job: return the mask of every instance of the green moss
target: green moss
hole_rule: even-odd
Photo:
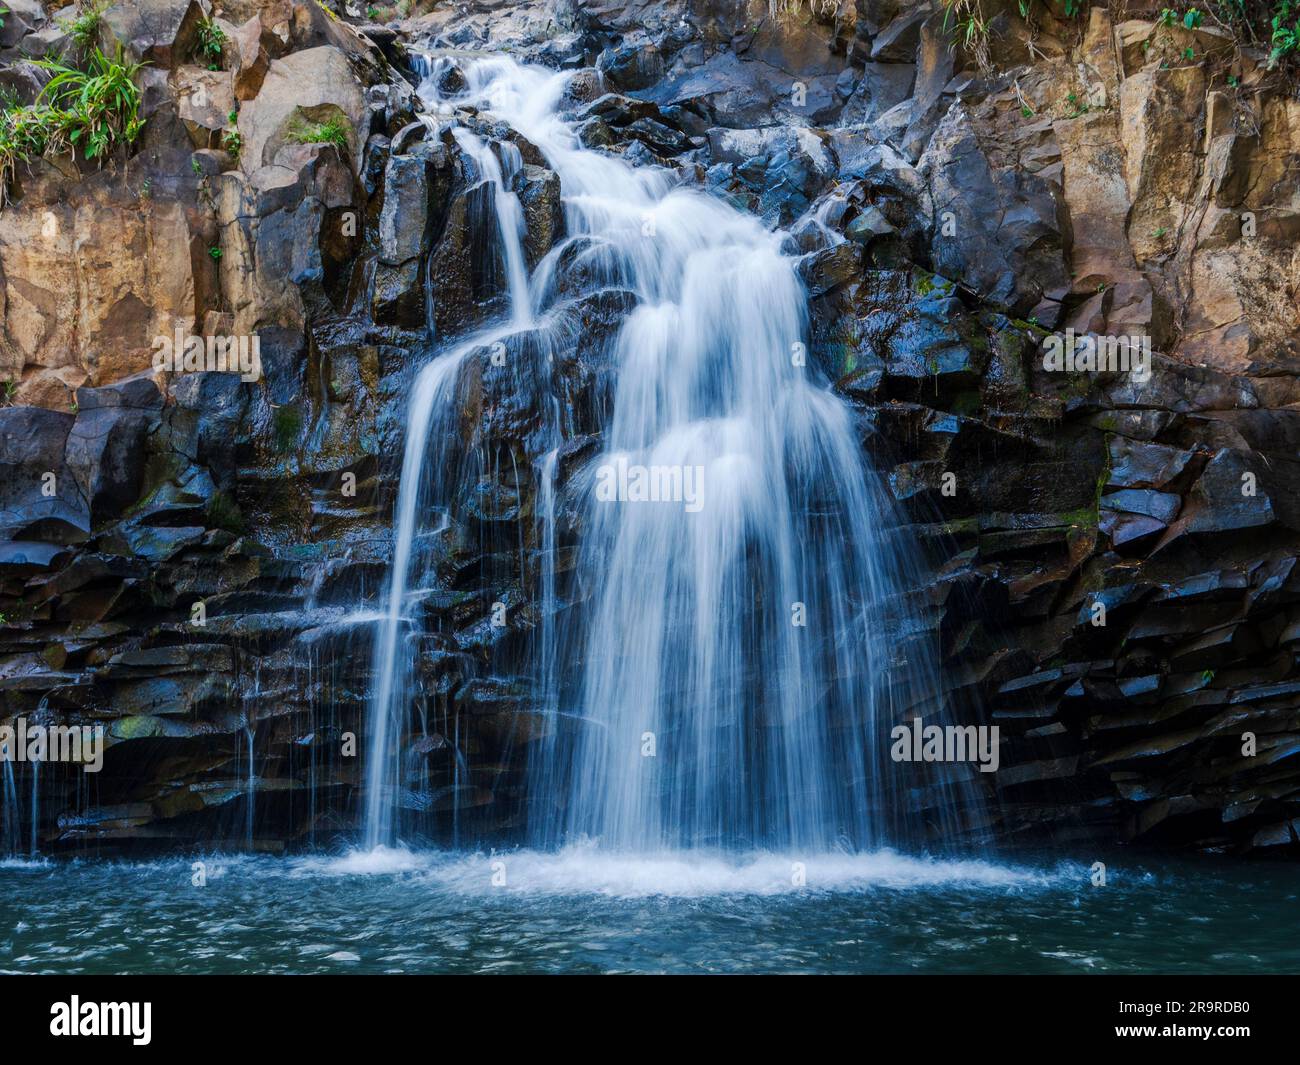
[[[207,508],[207,523],[210,528],[219,529],[238,535],[243,535],[248,531],[245,519],[236,501],[227,493],[219,491],[212,496]]]
[[[1085,528],[1095,528],[1099,520],[1099,511],[1093,507],[1083,507],[1076,510],[1061,513],[1057,516],[1061,525],[1074,526]]]
[[[944,296],[950,295],[956,287],[955,283],[939,276],[916,267],[912,275],[912,286],[917,295],[925,297],[935,293]]]
[[[290,405],[277,407],[273,416],[272,427],[273,440],[276,450],[281,453],[288,452],[297,441],[303,425],[303,415],[297,407]]]

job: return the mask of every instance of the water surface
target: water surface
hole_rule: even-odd
[[[788,855],[623,857],[576,846],[554,855],[525,851],[470,855],[396,850],[284,858],[216,855],[143,862],[9,860],[0,864],[0,972],[366,973],[927,973],[1300,972],[1300,870],[1290,866],[1125,855],[1108,863],[1108,886],[1091,887],[1088,864],[1055,860],[951,861],[910,858],[891,853],[803,858]],[[192,886],[194,860],[205,862],[207,886]]]

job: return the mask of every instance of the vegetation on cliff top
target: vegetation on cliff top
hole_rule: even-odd
[[[1160,8],[1157,21],[1164,26],[1182,26],[1191,31],[1210,21],[1232,33],[1239,46],[1266,46],[1269,50],[1269,65],[1274,66],[1300,55],[1300,0],[1210,0],[1205,9],[1196,6]],[[954,46],[959,46],[985,68],[987,64],[991,20],[999,13],[991,2],[985,7],[986,0],[941,0],[945,13],[945,27],[951,32]],[[1092,5],[1086,0],[1015,0],[1020,18],[1032,23],[1040,7],[1053,15],[1076,18]]]
[[[133,144],[144,124],[139,115],[141,92],[135,80],[143,64],[126,62],[120,46],[111,60],[97,47],[91,50],[84,70],[55,60],[33,61],[53,75],[32,105],[9,107],[0,113],[0,205],[7,201],[10,186],[19,164],[80,149],[88,159],[101,161],[116,143]]]

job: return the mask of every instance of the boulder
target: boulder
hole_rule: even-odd
[[[275,45],[278,41],[263,25],[261,18],[255,15],[237,29],[231,41],[234,59],[233,68],[233,93],[239,101],[247,101],[256,97],[269,70]]]
[[[383,206],[380,212],[378,230],[379,258],[384,265],[397,266],[427,251],[433,234],[441,222],[450,180],[450,163],[446,149],[441,143],[419,142],[409,153],[390,155],[385,172]]]
[[[0,539],[51,540],[55,542],[73,542],[90,528],[89,512],[65,468],[65,447],[75,420],[74,415],[35,407],[10,407],[0,409]]]
[[[1241,454],[1222,448],[1212,458],[1189,495],[1185,531],[1189,533],[1210,533],[1231,532],[1271,524],[1275,519],[1272,502],[1259,478]]]
[[[369,112],[362,87],[342,51],[330,45],[291,54],[271,62],[257,97],[244,104],[238,115],[238,129],[242,140],[241,163],[247,174],[274,162],[276,154],[281,148],[308,134],[312,125],[324,122],[342,122],[345,126],[346,154],[355,171],[359,173],[361,146],[368,134]]]
[[[78,412],[66,442],[66,466],[94,524],[117,515],[139,497],[147,456],[146,437],[159,423],[163,397],[149,378],[135,378],[102,388],[80,388],[77,394]]]
[[[102,14],[102,32],[123,45],[134,58],[165,69],[170,69],[191,58],[197,41],[197,34],[200,23],[211,16],[212,8],[208,0],[133,0],[108,7]]]
[[[564,234],[564,219],[560,180],[554,171],[526,163],[521,173],[519,196],[524,215],[525,227],[524,249],[529,268],[534,268]]]
[[[1060,316],[1060,304],[1069,290],[1058,202],[1046,180],[1022,170],[994,166],[978,132],[962,108],[957,107],[942,121],[918,167],[928,181],[934,216],[931,250],[935,271],[961,283],[1019,317],[1033,316],[1044,325],[1054,325]]]
[[[229,117],[236,107],[230,71],[211,71],[199,66],[182,65],[172,74],[172,90],[176,100],[177,111],[196,149],[220,148],[222,141],[222,135],[229,125]]]

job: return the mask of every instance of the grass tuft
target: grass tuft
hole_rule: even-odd
[[[125,62],[120,44],[114,57],[109,59],[98,47],[91,48],[85,70],[58,60],[45,59],[32,61],[53,75],[32,106],[11,106],[0,112],[0,207],[7,201],[17,167],[34,159],[53,156],[79,148],[88,159],[102,161],[116,144],[134,144],[144,124],[139,115],[141,94],[135,80],[143,64]]]

